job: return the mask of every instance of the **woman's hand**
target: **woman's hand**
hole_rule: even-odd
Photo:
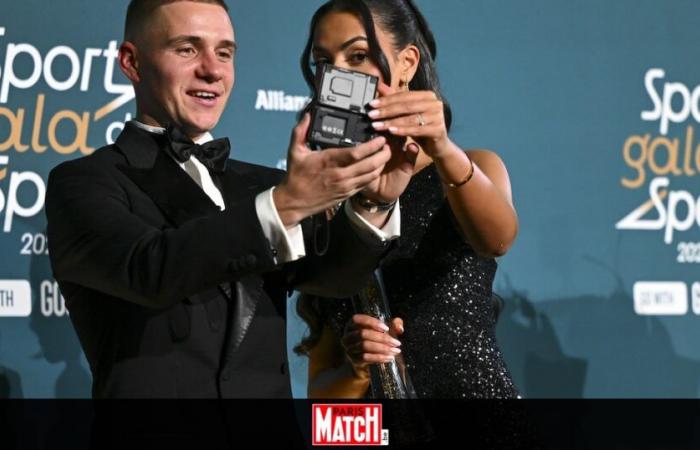
[[[376,201],[391,202],[397,199],[403,192],[407,186],[413,174],[419,150],[418,146],[414,144],[405,145],[406,141],[406,136],[388,134],[387,141],[391,150],[391,158],[386,164],[380,176],[369,184],[363,191],[366,196]],[[393,95],[392,89],[388,86],[380,82],[379,87],[380,98],[387,98]],[[374,128],[378,131],[386,131],[384,128]]]
[[[418,143],[428,156],[434,159],[441,157],[450,150],[450,141],[448,136],[444,113],[444,104],[433,91],[406,91],[394,93],[389,86],[380,83],[378,89],[381,96],[369,103],[373,110],[368,113],[373,122],[373,127],[378,131],[385,131],[394,136],[403,138],[410,137]]]
[[[345,328],[345,333],[341,340],[341,344],[351,362],[356,369],[362,369],[371,364],[385,363],[394,360],[395,356],[401,352],[400,348],[401,342],[395,338],[404,332],[402,318],[393,318],[389,327],[379,320],[367,315],[355,314],[348,322]]]

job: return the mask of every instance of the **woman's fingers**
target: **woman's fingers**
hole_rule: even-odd
[[[401,353],[401,342],[394,336],[403,333],[403,321],[398,318],[393,319],[389,327],[381,321],[368,315],[356,314],[351,318],[346,327],[345,333],[341,340],[341,344],[350,360],[356,365],[385,363],[393,360],[397,354]]]
[[[379,332],[369,329],[356,329],[358,330],[348,331],[341,340],[341,343],[346,349],[364,342],[371,342],[397,348],[401,346],[401,342],[387,333]]]
[[[347,327],[355,329],[362,328],[370,328],[381,332],[385,332],[389,330],[389,327],[380,320],[371,316],[362,314],[354,314],[348,323]]]
[[[380,97],[373,100],[368,104],[374,109],[381,109],[392,106],[397,103],[406,103],[428,101],[440,101],[437,95],[431,91],[403,91],[394,93],[390,92],[383,96],[381,92],[388,92],[382,90],[380,84]]]
[[[375,121],[382,121],[392,118],[422,114],[424,115],[435,112],[441,112],[443,109],[443,103],[437,100],[412,100],[410,99],[403,102],[395,102],[390,105],[382,106],[369,112],[368,114],[371,119]]]
[[[392,319],[390,325],[390,333],[395,336],[403,335],[404,331],[404,327],[402,318],[395,317],[397,318]]]
[[[428,129],[436,127],[445,128],[443,111],[439,111],[437,112],[432,112],[416,113],[382,121],[373,122],[372,125],[374,129],[379,131],[386,130],[391,130],[393,128],[409,128]]]
[[[353,355],[370,354],[388,356],[394,356],[402,352],[400,348],[369,341],[362,341],[346,349],[347,353]]]

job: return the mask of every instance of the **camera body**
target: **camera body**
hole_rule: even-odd
[[[351,147],[369,141],[377,134],[371,125],[372,121],[367,114],[367,104],[375,98],[378,82],[377,77],[336,67],[329,64],[323,64],[317,72],[316,89],[317,94],[311,105],[311,123],[307,137],[308,142],[312,148]]]

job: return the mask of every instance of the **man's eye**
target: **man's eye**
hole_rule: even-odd
[[[183,47],[177,49],[177,53],[184,56],[190,56],[194,54],[195,52],[194,48],[190,47]]]
[[[232,58],[233,56],[231,52],[227,51],[220,51],[218,54],[219,58],[223,59],[224,60],[228,60]]]

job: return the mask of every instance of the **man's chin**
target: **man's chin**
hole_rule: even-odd
[[[181,125],[181,130],[191,138],[195,139],[200,136],[211,131],[215,127],[219,120],[213,122],[193,123],[186,123]]]

